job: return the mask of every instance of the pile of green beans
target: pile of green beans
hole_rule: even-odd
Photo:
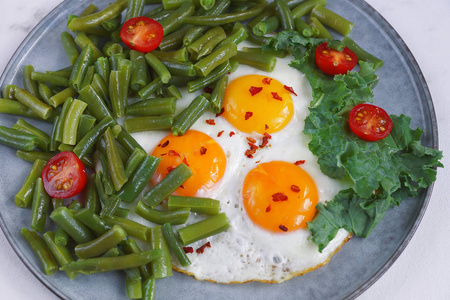
[[[131,299],[154,299],[155,280],[172,276],[171,252],[183,267],[192,264],[182,247],[226,230],[229,226],[228,218],[220,210],[220,201],[215,199],[177,196],[170,195],[193,174],[184,162],[167,175],[162,181],[151,188],[146,188],[161,159],[147,154],[130,133],[142,131],[169,130],[175,135],[184,135],[206,111],[217,113],[221,111],[229,75],[242,63],[267,72],[273,71],[277,57],[284,57],[289,53],[262,48],[279,30],[296,30],[305,37],[325,38],[340,47],[347,46],[362,60],[369,61],[379,68],[384,63],[362,49],[347,36],[354,24],[325,8],[326,0],[276,0],[268,4],[263,0],[249,2],[224,0],[117,0],[100,10],[92,3],[79,15],[69,15],[67,29],[60,36],[63,49],[67,56],[67,67],[54,71],[35,70],[31,65],[24,66],[22,76],[23,86],[7,85],[1,90],[0,113],[21,116],[12,127],[0,126],[0,143],[16,149],[19,158],[32,163],[31,169],[15,198],[15,204],[21,208],[31,208],[30,230],[24,227],[21,233],[41,262],[44,273],[50,275],[61,269],[72,279],[79,275],[124,269],[127,296]],[[85,201],[51,199],[44,189],[41,174],[48,160],[60,151],[73,151],[91,171],[81,197]],[[121,43],[119,33],[124,21],[143,15],[159,20],[164,29],[164,36],[159,48],[148,54],[129,49]],[[181,87],[193,94],[190,104],[176,115],[177,100],[181,98]],[[29,118],[53,123],[52,130],[47,133],[21,118]],[[205,215],[203,221],[185,226],[192,213]],[[131,206],[134,213],[149,221],[143,224],[128,219]],[[341,44],[332,41],[333,30],[346,36]],[[255,47],[237,48],[243,40],[253,43]],[[151,250],[143,251],[135,240],[146,243]],[[211,94],[200,92],[210,86]],[[168,198],[167,206],[159,205]]]

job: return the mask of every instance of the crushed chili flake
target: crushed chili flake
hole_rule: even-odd
[[[284,88],[296,96],[298,95],[295,93],[293,88],[288,86],[284,85]]]
[[[285,194],[281,193],[276,193],[272,195],[272,200],[276,202],[279,201],[287,201],[288,199],[288,198]]]
[[[207,122],[206,123],[210,125],[215,125],[215,123],[214,119],[209,119],[205,121]]]
[[[163,153],[159,155],[162,156],[160,157],[167,155],[167,153]]]
[[[167,166],[168,173],[172,172],[175,168],[176,167],[170,166],[168,168]]]
[[[266,123],[265,125],[265,130],[268,130],[269,128],[269,127]]]
[[[258,146],[250,142],[248,143],[251,149],[246,150],[245,155],[249,158],[253,158],[253,154],[255,153],[258,148]]]
[[[210,248],[211,246],[210,242],[207,242],[207,243],[203,245],[197,249],[196,248],[196,252],[199,254],[202,254],[207,246],[208,247]]]
[[[266,132],[265,132],[263,136],[261,145],[259,147],[263,148],[264,147],[268,144],[269,139],[271,139],[271,135]]]
[[[185,253],[193,253],[193,247],[182,247]]]
[[[212,93],[214,89],[212,87],[208,86],[206,87],[202,90],[206,93],[212,94]]]
[[[251,86],[249,90],[252,96],[253,96],[259,93],[264,88],[260,87],[257,87]]]
[[[253,144],[257,142],[256,141],[255,139],[251,137],[248,137],[246,138],[248,142],[253,143]]]
[[[223,114],[224,112],[224,107],[222,107],[220,111],[220,112],[215,115],[217,117]]]
[[[218,131],[217,137],[220,137],[224,132],[224,130],[223,130],[219,132]]]
[[[167,140],[162,144],[160,144],[160,147],[164,148],[165,147],[169,145],[169,140]]]
[[[229,134],[230,138],[231,137],[236,134],[235,133],[235,132],[231,131]]]
[[[277,100],[282,101],[282,97],[280,96],[279,96],[277,92],[271,92],[273,98]]]
[[[283,231],[287,232],[288,230],[289,229],[285,226],[281,224],[280,226],[279,224],[279,228]]]
[[[267,77],[265,78],[261,81],[265,84],[270,85],[270,83],[272,79],[273,78],[269,78]]]
[[[176,156],[181,157],[179,153],[174,150],[169,150],[168,155],[171,156]]]
[[[296,185],[291,185],[291,190],[296,193],[300,192],[300,188]]]
[[[189,165],[186,158],[186,157],[183,158],[183,163],[187,165],[188,167]]]
[[[270,205],[266,207],[265,212],[270,212],[271,208],[271,205]]]
[[[181,184],[180,188],[184,189],[186,188],[182,185]]]
[[[202,146],[200,149],[200,154],[202,155],[206,154],[207,150],[208,149]]]
[[[245,120],[247,120],[251,117],[253,116],[253,112],[246,112],[245,116]]]
[[[305,163],[305,160],[299,160],[297,161],[293,164],[297,165],[297,166]]]

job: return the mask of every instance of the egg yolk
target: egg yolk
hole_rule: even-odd
[[[198,190],[203,189],[209,189],[222,178],[226,167],[226,157],[221,147],[209,136],[199,131],[189,130],[182,136],[174,136],[170,134],[161,140],[152,153],[153,156],[162,158],[151,180],[151,184],[156,184],[162,180],[166,175],[183,162],[189,167],[193,174],[183,185],[176,190],[175,194],[186,196],[195,196]]]
[[[316,186],[309,174],[301,168],[291,163],[279,161],[273,161],[266,163],[262,163],[248,173],[244,181],[242,193],[244,206],[250,218],[254,223],[267,230],[278,233],[283,232],[290,232],[305,227],[307,222],[311,221],[314,218],[316,211],[315,207],[318,202],[318,194]]]
[[[229,83],[226,89],[224,99],[224,118],[237,129],[243,132],[250,133],[254,132],[262,134],[265,132],[272,133],[279,131],[289,122],[293,114],[293,102],[289,91],[285,88],[283,84],[276,80],[262,75],[247,75],[238,78]]]

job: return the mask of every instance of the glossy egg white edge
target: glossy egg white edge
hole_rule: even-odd
[[[288,65],[293,57],[278,58],[273,72],[268,73],[248,66],[242,65],[230,75],[229,82],[244,75],[257,74],[273,78],[294,89],[298,96],[291,94],[294,104],[294,115],[288,124],[281,131],[271,134],[269,145],[255,153],[252,160],[243,155],[249,147],[246,137],[252,137],[259,141],[261,134],[249,134],[241,132],[232,126],[222,117],[216,117],[214,113],[206,112],[190,129],[201,131],[211,137],[221,146],[227,157],[227,165],[223,178],[210,189],[200,191],[196,196],[213,198],[221,201],[221,211],[227,215],[231,225],[229,229],[219,234],[189,245],[195,250],[207,242],[211,242],[211,248],[206,248],[202,254],[192,253],[187,254],[192,263],[189,267],[181,267],[174,256],[173,261],[175,268],[180,271],[194,276],[200,280],[207,280],[222,283],[235,283],[252,281],[281,282],[323,265],[348,239],[349,233],[342,228],[321,254],[317,246],[312,242],[310,232],[306,228],[287,233],[275,234],[261,228],[250,220],[244,208],[241,194],[242,186],[246,174],[260,163],[278,160],[290,162],[306,160],[301,166],[313,179],[318,189],[320,202],[330,201],[341,189],[349,187],[348,183],[331,179],[321,172],[316,158],[308,149],[309,138],[302,133],[312,95],[311,87],[302,73]],[[153,131],[132,134],[149,154],[170,131]],[[180,88],[183,98],[177,101],[177,113],[183,110],[201,91],[188,95],[186,88]],[[185,225],[174,226],[174,229],[203,220],[208,216],[192,213]],[[216,125],[210,125],[205,122],[209,119],[214,119]],[[251,45],[241,42],[240,47]],[[220,131],[224,131],[220,137],[217,136]],[[230,137],[230,131],[236,134]],[[140,222],[149,222],[141,218]]]

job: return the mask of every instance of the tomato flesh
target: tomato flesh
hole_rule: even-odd
[[[121,29],[120,34],[121,39],[130,49],[139,51],[145,53],[151,52],[158,47],[162,40],[164,32],[162,25],[158,22],[150,18],[141,16],[141,17],[132,18],[125,22]]]
[[[375,141],[380,140],[388,136],[392,129],[393,123],[391,119],[387,113],[381,108],[374,105],[368,104],[357,104],[351,111],[349,117],[349,125],[353,133],[359,137],[365,140],[370,141]]]
[[[49,196],[54,198],[65,199],[77,195],[85,186],[87,178],[85,168],[83,164],[73,152],[65,151],[57,154],[49,160],[47,164],[42,171],[41,175],[45,189]]]
[[[328,47],[326,42],[319,45],[316,50],[315,55],[315,60],[318,67],[325,73],[329,75],[345,74],[353,69],[356,65],[358,61],[356,54],[346,47],[341,52],[334,49]]]

